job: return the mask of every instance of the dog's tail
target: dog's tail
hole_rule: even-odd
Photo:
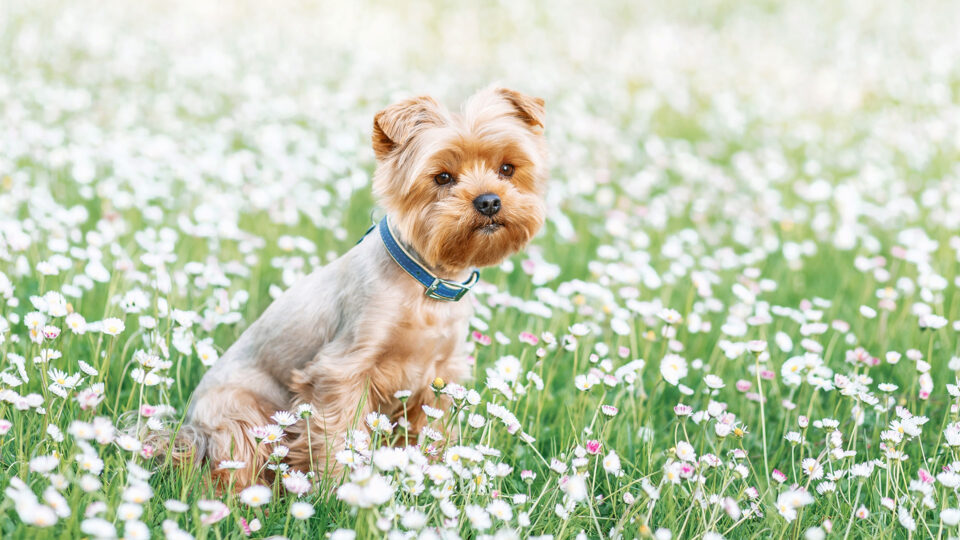
[[[169,465],[171,464],[178,467],[199,464],[207,452],[209,441],[204,431],[190,423],[183,423],[175,424],[167,419],[159,429],[151,429],[144,420],[136,411],[130,411],[121,415],[117,423],[120,431],[137,437],[141,442],[143,446],[145,457],[151,457],[155,463]]]

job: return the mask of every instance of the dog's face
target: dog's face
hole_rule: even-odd
[[[374,118],[373,147],[378,161],[373,183],[375,195],[391,216],[391,223],[403,239],[431,266],[439,270],[456,272],[471,266],[492,266],[525,246],[543,224],[545,211],[543,196],[547,175],[546,146],[543,134],[543,100],[502,88],[491,88],[479,92],[467,101],[461,114],[452,114],[430,97],[420,97],[395,104],[378,113]]]

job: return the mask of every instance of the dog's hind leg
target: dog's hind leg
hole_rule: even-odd
[[[282,407],[261,394],[247,388],[232,386],[221,386],[205,392],[193,406],[189,426],[202,432],[206,439],[205,456],[209,463],[213,478],[220,488],[227,488],[232,484],[234,488],[239,489],[257,482],[273,447],[257,440],[251,432],[253,428],[271,423],[270,416]],[[243,462],[241,466],[219,467],[223,461]]]

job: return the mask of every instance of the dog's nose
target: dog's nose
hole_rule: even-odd
[[[487,216],[492,216],[499,212],[501,208],[501,200],[498,195],[491,193],[485,193],[475,198],[473,203],[477,211]]]

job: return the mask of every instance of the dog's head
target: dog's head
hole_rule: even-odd
[[[466,103],[461,114],[452,114],[427,95],[388,106],[374,117],[373,146],[378,161],[373,183],[374,193],[391,217],[391,223],[402,238],[431,266],[441,271],[456,272],[471,266],[492,266],[525,246],[543,224],[545,211],[543,196],[547,175],[546,146],[543,134],[544,100],[502,88],[488,88],[472,96]]]

